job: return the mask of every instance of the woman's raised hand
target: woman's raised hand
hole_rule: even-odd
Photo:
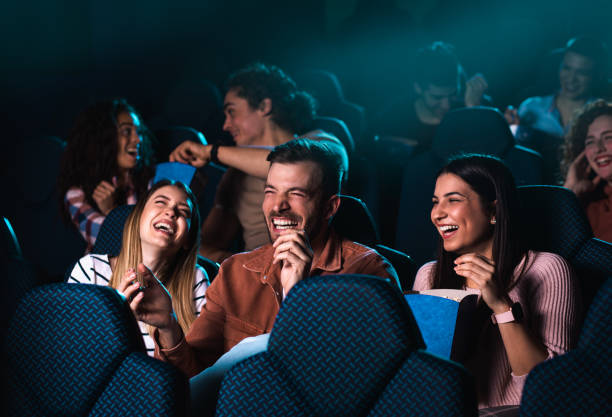
[[[144,264],[140,263],[137,268],[142,280],[137,279],[136,271],[132,268],[128,270],[117,288],[127,299],[132,310],[137,319],[143,322],[160,329],[165,329],[173,327],[176,321],[172,306],[172,300],[170,295],[164,286]]]
[[[469,253],[460,256],[455,259],[455,265],[454,269],[458,276],[466,277],[466,282],[471,282],[472,285],[467,285],[480,289],[482,297],[484,301],[494,313],[502,313],[509,310],[511,303],[507,295],[497,285],[493,278],[495,271],[495,264],[493,260],[489,259],[484,256],[473,253]]]
[[[567,188],[573,191],[578,196],[583,195],[593,190],[602,181],[601,177],[596,176],[592,179],[588,178],[593,171],[586,158],[584,149],[574,160],[569,167],[564,185]]]
[[[101,181],[96,187],[92,193],[92,197],[102,214],[107,215],[115,207],[114,194],[116,190],[116,186],[106,181]]]

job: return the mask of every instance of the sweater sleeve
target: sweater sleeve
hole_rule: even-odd
[[[536,253],[536,258],[532,266],[522,279],[527,279],[533,283],[525,287],[527,298],[526,302],[529,308],[530,327],[547,349],[548,358],[565,353],[575,346],[579,332],[578,325],[580,317],[580,298],[575,277],[568,263],[560,256],[550,253]]]
[[[80,188],[76,187],[71,187],[67,192],[64,198],[64,201],[68,210],[71,220],[75,225],[87,243],[87,251],[90,252],[94,245],[101,226],[105,219],[105,216],[93,208],[86,200],[84,191]]]
[[[434,262],[430,262],[423,265],[418,271],[412,289],[415,291],[421,291],[425,290],[432,289],[432,279],[433,269],[435,265],[435,260]]]

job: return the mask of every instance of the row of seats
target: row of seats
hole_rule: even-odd
[[[271,415],[351,415],[385,416],[406,415],[477,416],[476,397],[473,379],[463,366],[428,353],[411,312],[401,293],[387,280],[371,277],[345,275],[307,278],[296,285],[283,304],[269,339],[268,349],[239,363],[225,376],[216,408],[217,416]],[[186,416],[189,391],[186,379],[176,368],[147,357],[133,316],[124,300],[108,287],[73,284],[50,284],[32,289],[22,299],[3,339],[6,397],[9,415],[135,415]],[[521,416],[610,415],[610,369],[612,320],[609,313],[612,282],[611,276],[600,289],[587,314],[577,349],[538,366],[528,375],[520,408]]]

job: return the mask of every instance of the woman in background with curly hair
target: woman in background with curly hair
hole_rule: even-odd
[[[87,253],[91,250],[95,242],[100,226],[109,212],[120,204],[136,204],[137,197],[144,194],[153,175],[151,137],[136,110],[123,99],[115,99],[96,103],[85,109],[77,118],[67,138],[67,145],[62,159],[58,184],[61,201],[65,214],[78,229],[87,243]]]
[[[584,206],[595,237],[612,243],[612,104],[602,100],[598,100],[585,106],[575,119],[563,147],[564,154],[561,168],[566,175],[564,186],[574,191]]]

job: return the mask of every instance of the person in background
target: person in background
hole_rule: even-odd
[[[612,104],[601,99],[588,104],[577,114],[563,147],[563,157],[561,169],[565,176],[564,186],[572,190],[583,204],[595,237],[612,243]]]
[[[63,214],[77,227],[87,244],[86,254],[93,248],[101,225],[109,212],[118,205],[136,203],[138,196],[145,194],[150,180],[154,175],[152,144],[152,137],[134,108],[123,99],[99,102],[85,109],[77,118],[67,138],[67,145],[62,158],[58,182],[59,192]]]
[[[167,289],[170,295],[177,322],[183,332],[187,332],[206,302],[205,296],[209,281],[205,270],[196,264],[199,235],[200,218],[196,199],[188,187],[182,183],[169,180],[161,180],[152,186],[147,195],[140,199],[128,217],[123,232],[122,249],[117,257],[111,257],[107,254],[89,254],[80,259],[74,267],[68,279],[69,283],[107,285],[124,292],[129,282],[140,287],[142,283],[137,277],[137,268],[139,264],[144,265],[157,276]],[[155,350],[150,328],[144,322],[138,322],[148,354],[153,356]]]
[[[528,98],[521,103],[518,110],[506,110],[505,116],[511,125],[516,125],[515,136],[518,144],[531,148],[541,153],[544,159],[546,182],[555,183],[562,179],[559,169],[560,157],[560,149],[564,137],[569,130],[571,121],[575,113],[586,104],[605,94],[604,84],[607,80],[607,53],[606,46],[599,40],[591,37],[579,36],[568,41],[564,50],[558,74],[559,82],[559,89],[554,93],[544,96],[537,96]]]
[[[269,165],[266,158],[272,148],[301,136],[327,143],[342,156],[346,173],[348,169],[348,157],[343,145],[338,139],[319,130],[311,131],[315,115],[315,104],[313,98],[307,93],[298,89],[295,83],[286,73],[276,66],[255,63],[233,73],[227,81],[227,91],[224,101],[225,120],[223,129],[231,134],[237,146],[204,145],[186,140],[171,153],[169,160],[201,167],[211,161],[225,165],[229,167],[218,185],[214,206],[203,223],[200,254],[205,257],[220,262],[233,254],[232,247],[238,238],[242,238],[245,250],[249,251],[270,242],[262,210],[263,190]]]
[[[414,79],[412,83],[412,93],[396,102],[380,113],[373,121],[372,133],[377,135],[399,139],[416,147],[414,152],[428,149],[431,145],[437,127],[443,118],[451,109],[465,106],[469,107],[486,104],[491,100],[485,95],[488,85],[482,74],[476,74],[466,82],[466,77],[453,46],[445,42],[437,41],[418,51],[413,63],[414,71]]]
[[[322,275],[365,274],[386,278],[399,287],[397,275],[392,266],[374,250],[339,236],[329,225],[339,207],[340,199],[338,195],[344,171],[342,160],[328,143],[297,138],[275,148],[268,157],[270,167],[265,185],[262,209],[272,242],[249,252],[233,255],[222,263],[218,274],[207,291],[207,302],[201,314],[186,333],[176,324],[171,300],[161,283],[151,273],[145,274],[146,288],[138,294],[138,284],[126,286],[125,295],[132,299],[131,308],[139,319],[155,327],[156,357],[173,364],[191,377],[205,369],[245,338],[270,333],[281,305],[295,284],[306,277]]]
[[[459,157],[449,162],[438,174],[432,201],[431,220],[440,235],[439,253],[437,261],[425,264],[418,271],[413,288],[417,291],[445,288],[463,289],[479,295],[479,311],[473,348],[463,364],[475,375],[479,408],[519,404],[525,379],[530,370],[539,363],[554,356],[563,354],[573,347],[577,340],[580,318],[580,299],[575,278],[567,262],[556,254],[529,250],[519,234],[520,228],[517,223],[518,197],[513,177],[508,168],[496,157],[472,154]]]

